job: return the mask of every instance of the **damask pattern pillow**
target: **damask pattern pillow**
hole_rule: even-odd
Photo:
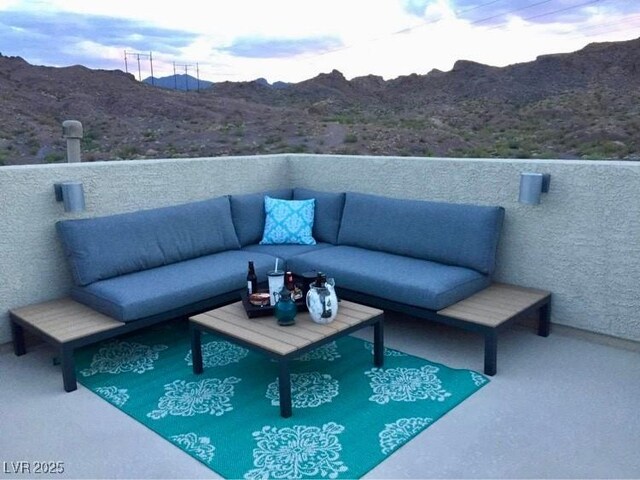
[[[283,200],[265,196],[264,202],[266,215],[264,233],[260,244],[264,245],[275,244],[291,244],[314,245],[316,242],[312,234],[314,220],[315,204],[315,199],[299,200]]]

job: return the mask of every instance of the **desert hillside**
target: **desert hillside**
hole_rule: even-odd
[[[120,71],[93,70],[80,66],[57,68],[30,65],[21,58],[0,55],[0,165],[45,163],[65,161],[65,144],[60,132],[62,120],[79,120],[84,125],[83,161],[232,155],[292,152],[459,157],[640,159],[640,38],[632,41],[592,44],[574,53],[541,56],[534,61],[500,68],[459,60],[449,72],[433,71],[425,75],[414,74],[386,81],[373,75],[348,80],[336,70],[299,83],[270,85],[262,79],[251,82],[223,82],[199,91],[175,91],[152,86]]]

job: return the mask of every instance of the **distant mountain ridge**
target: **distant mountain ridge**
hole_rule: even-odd
[[[0,56],[0,91],[4,97],[0,116],[0,165],[64,161],[64,141],[60,135],[62,120],[71,119],[82,121],[85,133],[82,148],[84,160],[210,156],[294,152],[345,154],[520,158],[585,158],[640,159],[640,38],[628,41],[591,44],[577,52],[540,56],[534,61],[498,68],[460,59],[449,72],[434,70],[425,75],[413,74],[385,80],[373,74],[348,80],[337,69],[298,83],[287,84],[259,79],[249,82],[215,82],[197,91],[194,77],[184,79],[190,91],[175,89],[176,80],[171,76],[154,80],[158,89],[121,71],[92,70],[81,66],[60,68],[33,66],[18,57]]]
[[[178,74],[162,77],[148,77],[142,80],[141,82],[161,88],[178,90],[183,91],[191,91],[209,88],[213,85],[213,82],[200,79],[187,74]]]
[[[162,77],[155,77],[151,76],[142,80],[143,83],[161,88],[185,91],[198,91],[202,89],[212,88],[215,84],[214,82],[205,80],[186,74],[178,74]],[[259,78],[253,81],[265,87],[279,89],[286,88],[291,84],[286,82],[278,81],[271,84],[264,78]]]

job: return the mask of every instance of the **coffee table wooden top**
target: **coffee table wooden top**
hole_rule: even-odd
[[[308,312],[299,312],[296,317],[296,324],[289,326],[278,326],[275,316],[268,316],[249,319],[241,301],[191,317],[190,321],[207,329],[226,334],[280,355],[286,355],[353,326],[364,322],[383,313],[384,311],[351,302],[342,300],[339,305],[338,313],[333,322],[323,325],[313,322]]]

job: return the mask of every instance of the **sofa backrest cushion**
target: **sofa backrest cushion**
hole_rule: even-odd
[[[263,236],[266,216],[264,202],[264,197],[267,196],[274,198],[292,200],[292,189],[276,189],[258,193],[230,195],[232,217],[239,242],[243,246],[259,243]]]
[[[402,199],[366,194],[347,192],[339,236],[339,244],[355,246],[439,262],[446,264],[470,268],[488,275],[494,272],[497,247],[504,216],[504,208],[497,206],[485,206]]]
[[[319,191],[305,188],[295,188],[293,192],[293,198],[296,200],[315,199],[315,211],[313,231],[313,237],[319,242],[323,242],[337,244],[341,219],[344,206],[345,196],[343,192],[336,193]]]
[[[56,225],[76,284],[83,286],[99,280],[148,269],[226,250],[236,249],[240,247],[231,217],[229,198],[225,196],[185,204],[93,218],[58,221]]]

